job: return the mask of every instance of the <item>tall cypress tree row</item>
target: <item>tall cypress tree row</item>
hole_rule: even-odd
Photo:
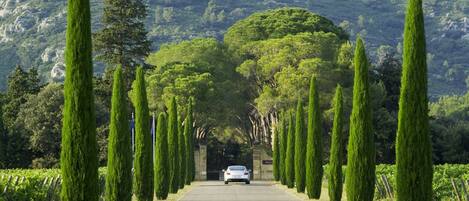
[[[289,125],[288,124],[287,145],[285,161],[285,167],[286,183],[288,188],[292,188],[294,187],[295,177],[294,167],[295,163],[294,159],[295,153],[295,137],[294,133],[295,127],[293,119],[293,112],[290,111],[288,115],[288,119]]]
[[[285,112],[282,112],[280,120],[279,137],[279,156],[280,160],[279,162],[280,180],[282,185],[286,185],[286,163],[285,165],[286,160],[287,138],[287,127],[286,122],[287,122],[286,118],[287,116]]]
[[[312,77],[310,83],[309,103],[308,108],[308,126],[307,149],[306,165],[307,173],[307,183],[306,181],[307,189],[307,194],[309,198],[319,199],[321,194],[322,180],[323,175],[322,158],[323,147],[322,143],[322,132],[321,113],[319,107],[319,97],[316,84],[316,78]]]
[[[167,128],[166,130],[167,123],[166,118],[164,113],[160,113],[158,117],[157,124],[155,147],[154,171],[155,173],[154,181],[155,187],[155,192],[157,199],[161,200],[165,200],[167,198],[169,190],[169,168],[168,151],[168,147]]]
[[[190,185],[194,178],[195,172],[194,150],[194,146],[193,127],[193,119],[192,102],[192,98],[190,98],[188,103],[187,110],[184,127],[184,133],[186,149],[186,162],[187,160],[186,169],[186,173],[185,184]]]
[[[304,118],[303,105],[300,97],[297,104],[296,118],[295,129],[295,158],[294,156],[295,162],[295,183],[297,192],[301,193],[305,191],[306,169],[305,171],[306,148],[306,137],[307,139],[306,133],[304,130]]]
[[[368,77],[368,65],[369,65],[365,51],[365,48],[362,39],[358,36],[356,44],[354,63],[355,69],[353,95],[353,106],[350,121],[350,134],[348,148],[348,162],[346,172],[346,183],[347,201],[373,201],[375,180],[375,158],[374,137],[372,131],[371,110]]]
[[[109,201],[130,201],[132,198],[132,154],[128,107],[125,79],[123,80],[122,69],[119,65],[115,70],[113,78],[113,90],[111,104],[111,112],[108,143],[108,157],[107,166],[105,199]]]
[[[142,67],[138,67],[136,73],[136,79],[133,84],[133,102],[135,110],[135,147],[134,170],[134,194],[139,201],[147,201],[153,199],[154,185],[154,177],[152,145],[152,139],[150,129],[150,120],[147,97],[144,76],[144,72]]]
[[[274,132],[273,147],[273,174],[275,181],[279,181],[279,143],[279,126],[277,123],[274,128]]]
[[[329,167],[328,172],[328,181],[329,197],[331,201],[340,201],[342,196],[343,183],[342,182],[343,178],[342,174],[343,142],[342,144],[343,116],[343,105],[342,88],[339,84],[336,89],[334,100],[334,116],[333,125],[331,146]]]
[[[184,188],[185,184],[186,170],[186,156],[185,158],[186,150],[184,134],[184,130],[181,119],[183,118],[180,115],[178,118],[178,142],[179,150],[178,148],[179,158],[179,171],[180,169],[178,176],[179,174],[179,187],[180,189]]]
[[[169,169],[170,170],[169,179],[170,183],[169,190],[170,193],[177,193],[179,186],[179,178],[180,180],[179,173],[180,173],[179,168],[179,157],[178,150],[179,152],[178,139],[178,132],[177,117],[178,119],[176,100],[174,96],[170,103],[169,108],[168,131],[168,145],[170,166]]]
[[[92,79],[93,75],[91,31],[90,12],[90,5],[89,0],[68,0],[65,58],[66,67],[67,65],[64,87],[64,107],[62,133],[61,158],[60,162],[62,179],[61,196],[61,201],[97,201],[99,192],[98,177],[98,163],[96,133],[96,121]]]
[[[428,100],[427,95],[427,77],[426,48],[424,24],[424,19],[422,7],[422,0],[409,0],[407,10],[404,34],[403,68],[399,106],[397,139],[396,150],[396,160],[397,168],[396,181],[397,185],[396,194],[397,201],[423,201],[432,200],[432,177],[433,177],[431,144],[429,133]]]

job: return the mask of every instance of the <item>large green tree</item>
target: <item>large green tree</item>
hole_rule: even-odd
[[[157,199],[161,200],[165,200],[167,198],[169,191],[169,174],[170,170],[169,167],[168,144],[168,135],[166,127],[167,123],[166,118],[164,113],[160,113],[158,117],[157,126],[155,146],[154,173],[155,171],[155,192]]]
[[[432,200],[432,181],[433,173],[431,143],[429,133],[428,100],[427,95],[427,69],[425,33],[423,12],[422,7],[422,0],[408,0],[406,19],[404,29],[403,69],[401,83],[401,90],[399,104],[398,127],[396,149],[396,161],[397,167],[396,182],[397,186],[396,191],[396,197],[398,201],[405,201],[409,200],[416,201]]]
[[[154,171],[152,159],[153,158],[152,147],[152,139],[150,131],[150,120],[144,75],[143,67],[138,67],[136,71],[136,79],[133,84],[132,95],[132,100],[135,110],[135,143],[134,166],[134,194],[139,201],[148,201],[153,199],[154,185]]]
[[[321,194],[322,188],[323,166],[322,168],[323,156],[323,148],[322,131],[321,112],[319,106],[319,99],[318,88],[316,82],[316,78],[312,77],[310,81],[309,106],[308,104],[308,130],[307,145],[306,168],[306,176],[307,180],[306,182],[307,194],[310,199],[319,199]]]
[[[288,118],[288,125],[287,144],[285,160],[285,167],[286,183],[288,188],[293,188],[295,184],[295,173],[294,169],[295,163],[295,132],[294,134],[295,127],[293,119],[293,113],[291,110],[287,116]]]
[[[307,138],[306,133],[304,127],[305,122],[304,117],[303,105],[301,99],[299,99],[297,105],[296,113],[295,134],[295,154],[294,158],[295,162],[295,184],[297,192],[301,193],[305,191],[306,181],[306,170],[305,166],[306,162],[306,146]]]
[[[186,172],[186,165],[188,161],[186,159],[186,150],[187,148],[185,142],[184,132],[184,128],[182,122],[183,117],[180,114],[178,117],[177,127],[178,129],[178,145],[179,163],[179,174],[178,172],[179,180],[179,187],[180,189],[184,188],[185,184]]]
[[[331,146],[330,157],[328,171],[328,179],[329,199],[332,201],[340,201],[342,197],[343,185],[343,175],[342,170],[343,150],[343,114],[344,116],[343,107],[343,101],[342,88],[339,84],[336,89],[336,93],[334,99],[334,120],[333,125]]]
[[[359,36],[356,43],[355,56],[354,60],[355,70],[353,94],[353,100],[352,113],[350,119],[350,134],[348,148],[348,153],[346,173],[346,184],[347,200],[352,201],[373,201],[375,180],[375,156],[374,137],[372,131],[372,126],[370,98],[368,74],[368,67],[369,65],[362,39]]]
[[[61,169],[62,184],[61,191],[61,201],[97,201],[99,197],[98,164],[96,134],[95,111],[92,76],[93,76],[92,51],[90,10],[90,4],[89,0],[68,0],[66,37],[65,62],[67,67],[64,88],[64,111],[62,132]]]
[[[123,79],[122,70],[120,66],[115,69],[114,75],[112,99],[111,117],[110,120],[108,144],[108,161],[107,166],[105,198],[109,201],[131,201],[132,197],[132,149],[130,131],[129,122],[128,103],[125,80]]]
[[[147,38],[147,32],[145,29],[145,22],[147,15],[147,6],[145,5],[145,1],[139,0],[130,1],[124,0],[103,0],[103,14],[101,20],[102,20],[103,28],[94,35],[94,44],[98,59],[104,62],[110,66],[121,65],[123,68],[123,73],[128,84],[130,84],[134,77],[135,69],[138,65],[143,65],[144,59],[149,55],[151,43]]]
[[[170,161],[169,168],[170,172],[169,177],[169,193],[176,193],[179,189],[179,178],[180,180],[179,173],[180,175],[179,166],[179,155],[178,136],[179,138],[177,121],[178,117],[177,106],[175,97],[173,97],[169,105],[168,132],[168,149],[169,163]]]
[[[195,170],[194,149],[194,139],[193,132],[194,134],[193,125],[193,111],[192,98],[190,98],[189,101],[187,108],[186,117],[184,123],[184,134],[186,149],[186,158],[185,160],[187,161],[186,166],[186,176],[185,181],[186,185],[190,185],[193,180],[194,180],[195,174]]]

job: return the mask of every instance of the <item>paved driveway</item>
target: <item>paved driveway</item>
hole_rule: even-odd
[[[224,184],[223,181],[205,181],[207,182],[202,182],[197,186],[193,187],[185,196],[180,199],[182,201],[299,201],[299,199],[294,197],[293,196],[274,186],[272,182],[260,181],[252,181],[251,184],[247,185],[243,183],[231,183],[227,185]]]

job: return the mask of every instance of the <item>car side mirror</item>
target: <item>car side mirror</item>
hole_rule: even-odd
[[[222,172],[225,172],[225,169],[223,169]]]
[[[252,170],[250,169],[247,171],[252,172]]]

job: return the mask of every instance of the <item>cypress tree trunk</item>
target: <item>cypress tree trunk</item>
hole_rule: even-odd
[[[138,67],[136,73],[136,79],[133,84],[133,102],[135,110],[135,147],[134,170],[134,194],[139,201],[147,201],[153,199],[154,186],[154,175],[152,145],[152,139],[150,131],[150,119],[145,85],[144,74],[142,67]]]
[[[113,83],[112,104],[109,130],[108,149],[108,156],[106,180],[106,187],[105,196],[107,201],[130,201],[132,197],[132,155],[131,140],[129,124],[128,104],[127,100],[126,85],[122,75],[122,69],[119,65],[115,70],[113,78],[114,79]]]
[[[179,117],[178,120],[178,142],[179,150],[178,148],[179,158],[179,165],[180,169],[179,178],[179,188],[182,189],[183,189],[185,185],[186,169],[186,156],[185,158],[186,150],[184,134],[184,131],[181,120],[182,118],[183,117]]]
[[[304,130],[304,124],[303,105],[300,97],[298,101],[296,114],[295,135],[295,166],[294,164],[295,170],[295,181],[297,192],[301,193],[305,191],[306,169],[305,171],[306,149],[306,141],[307,136]]]
[[[368,63],[363,42],[359,36],[357,39],[354,62],[355,68],[353,95],[353,106],[350,121],[350,134],[348,148],[348,162],[346,172],[346,183],[347,201],[369,201],[373,200],[375,183],[375,158],[374,137],[372,132],[371,111],[368,76]]]
[[[187,111],[185,120],[184,129],[185,144],[187,149],[186,150],[186,159],[187,163],[186,168],[186,173],[185,184],[190,185],[193,180],[194,177],[195,167],[193,141],[194,143],[193,136],[193,124],[192,103],[192,98],[189,98],[189,103],[187,107]]]
[[[286,123],[286,116],[285,112],[282,112],[280,123],[279,138],[279,148],[280,148],[279,152],[280,162],[279,160],[280,169],[279,167],[280,175],[280,180],[282,185],[286,185],[286,163],[285,165],[286,159],[287,137],[286,132],[287,128]]]
[[[422,0],[409,0],[408,5],[404,33],[403,68],[399,106],[397,139],[396,148],[396,162],[397,166],[396,183],[397,183],[396,196],[398,201],[423,201],[432,200],[432,179],[433,175],[431,143],[429,133],[428,103],[427,92],[427,77],[426,48],[424,24],[424,18],[422,8]]]
[[[332,136],[329,167],[328,173],[329,179],[328,181],[329,197],[331,201],[340,201],[342,196],[343,183],[342,182],[343,178],[342,173],[342,155],[343,145],[342,141],[343,119],[343,105],[342,88],[339,84],[336,89],[334,100],[334,116]]]
[[[155,175],[154,179],[155,187],[155,192],[157,199],[161,200],[165,200],[167,198],[169,190],[169,172],[168,149],[167,128],[166,130],[167,122],[164,113],[160,113],[158,117],[157,126],[155,146],[155,157],[154,164],[155,162],[154,169]]]
[[[90,5],[89,0],[68,0],[68,8],[66,36],[65,61],[67,67],[64,88],[64,111],[62,133],[61,168],[62,178],[61,201],[97,201],[99,193],[97,144],[96,137],[96,124],[92,77],[93,77],[92,52],[90,10]]]
[[[279,128],[278,123],[276,126],[275,124],[274,130],[273,149],[273,174],[275,181],[279,181],[279,143]]]
[[[290,111],[288,117],[289,124],[288,128],[287,141],[287,145],[285,163],[285,171],[287,187],[289,188],[293,188],[294,187],[295,177],[294,167],[295,143],[295,139],[294,132],[295,126],[293,120],[293,112]]]
[[[316,78],[312,77],[310,84],[309,102],[308,111],[308,127],[307,150],[306,164],[307,172],[307,194],[310,199],[319,199],[321,194],[322,180],[323,174],[322,153],[323,151],[321,113],[319,107],[319,98],[317,90],[316,82]]]
[[[179,178],[180,180],[179,173],[180,175],[179,166],[179,156],[178,152],[179,148],[178,143],[178,134],[177,115],[178,117],[177,110],[176,100],[174,96],[170,103],[169,108],[168,131],[168,143],[170,167],[169,168],[170,171],[169,178],[170,183],[169,190],[170,193],[177,193],[179,186]]]

